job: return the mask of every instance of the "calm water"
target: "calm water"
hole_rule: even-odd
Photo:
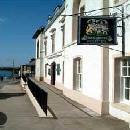
[[[12,75],[12,73],[8,71],[4,71],[0,70],[0,78],[1,76],[4,77],[11,77]]]

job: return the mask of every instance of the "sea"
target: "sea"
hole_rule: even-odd
[[[2,70],[0,70],[0,90],[6,85],[12,82],[11,78],[12,80],[12,73],[8,71]],[[2,79],[2,77],[3,77],[3,78]]]
[[[12,74],[10,71],[3,70],[0,70],[0,77],[4,77],[9,78],[13,75]]]

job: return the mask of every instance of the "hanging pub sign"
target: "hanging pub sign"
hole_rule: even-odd
[[[78,19],[78,33],[77,44],[80,45],[117,45],[116,35],[117,31],[117,22],[116,18],[112,17],[102,16],[79,16]]]

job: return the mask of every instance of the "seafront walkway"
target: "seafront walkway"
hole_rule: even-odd
[[[22,89],[19,83],[20,82],[15,81],[14,82],[4,85],[0,86],[0,130],[129,130],[128,128],[128,124],[120,120],[116,119],[112,117],[101,117],[84,106],[77,103],[64,96],[61,91],[43,82],[39,82],[35,81],[41,88],[45,89],[48,93],[48,105],[49,109],[53,115],[53,117],[43,118],[39,118],[37,114],[35,109],[31,103],[28,97]]]

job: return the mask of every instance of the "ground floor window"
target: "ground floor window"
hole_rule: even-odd
[[[74,72],[74,76],[73,74],[74,82],[74,89],[78,90],[82,90],[82,59],[80,58],[75,58],[74,61],[74,66],[73,64]]]
[[[62,71],[62,82],[64,85],[64,64],[65,64],[63,60]]]
[[[126,102],[130,102],[130,58],[126,58],[126,59],[121,60],[120,65],[120,73],[121,71],[120,76],[120,83],[121,81],[120,85],[122,92],[121,90],[122,100]]]
[[[47,77],[47,64],[45,64],[45,77]]]

